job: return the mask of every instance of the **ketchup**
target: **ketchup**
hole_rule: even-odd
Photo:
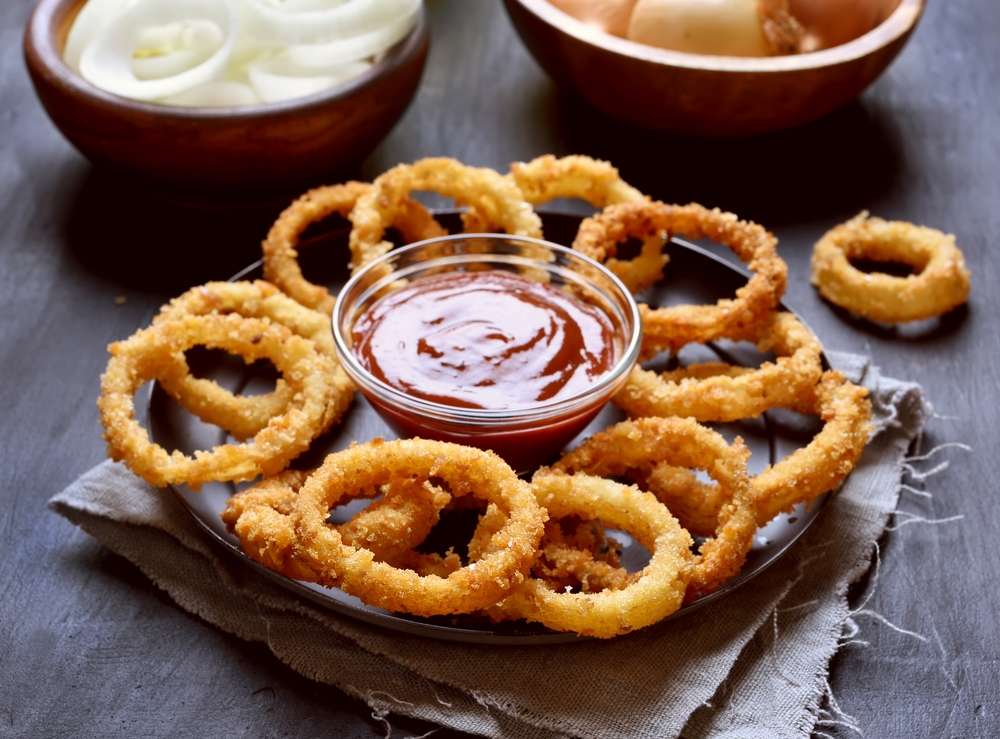
[[[373,303],[352,326],[353,349],[361,364],[378,379],[411,396],[449,406],[491,410],[521,410],[540,403],[581,395],[613,367],[621,352],[621,343],[605,311],[551,284],[533,281],[512,272],[494,270],[446,273],[421,277]]]

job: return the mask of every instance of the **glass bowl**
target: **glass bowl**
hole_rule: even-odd
[[[400,436],[433,439],[464,444],[494,451],[521,473],[550,461],[598,414],[615,392],[621,388],[638,359],[641,341],[641,322],[637,305],[626,287],[606,268],[576,251],[541,240],[498,234],[461,234],[420,242],[397,249],[370,263],[352,277],[339,294],[332,317],[335,345],[344,369],[378,413]],[[444,273],[485,270],[514,271],[527,278],[573,291],[574,296],[597,307],[607,316],[620,339],[615,365],[584,391],[568,397],[541,401],[528,407],[498,410],[458,407],[417,398],[384,382],[362,365],[352,348],[352,328],[359,317],[378,299],[418,277]]]

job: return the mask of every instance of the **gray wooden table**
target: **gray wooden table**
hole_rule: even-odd
[[[843,709],[855,715],[869,737],[1000,735],[999,548],[996,544],[1000,374],[998,244],[1000,240],[1000,12],[994,0],[933,4],[910,46],[882,80],[856,104],[806,128],[748,142],[686,142],[624,129],[558,92],[522,49],[498,3],[485,0],[430,0],[434,45],[422,90],[402,122],[365,164],[361,176],[370,177],[398,162],[438,153],[497,168],[545,152],[590,154],[615,161],[629,181],[660,199],[720,205],[771,227],[792,272],[787,300],[801,311],[831,349],[868,351],[888,373],[923,382],[942,417],[933,422],[928,444],[957,439],[975,447],[974,454],[952,453],[953,465],[928,483],[936,497],[905,504],[929,518],[965,515],[961,522],[941,526],[913,525],[887,535],[881,543],[883,567],[870,607],[901,626],[927,635],[926,643],[891,631],[869,618],[861,621],[869,647],[848,647],[833,661],[831,683]],[[20,35],[31,0],[9,0],[0,5],[0,402],[3,418],[0,446],[0,542],[0,735],[305,735],[378,736],[384,731],[363,705],[290,672],[263,647],[224,635],[175,606],[135,569],[45,509],[46,499],[104,456],[94,403],[107,342],[130,334],[161,302],[192,284],[229,275],[253,259],[275,208],[258,208],[235,216],[197,214],[162,202],[140,188],[124,187],[96,172],[51,127],[30,90],[20,57]],[[810,246],[825,229],[863,209],[955,231],[975,276],[970,309],[919,331],[879,331],[839,316],[815,296],[807,281]],[[429,727],[394,717],[395,736],[423,733]]]

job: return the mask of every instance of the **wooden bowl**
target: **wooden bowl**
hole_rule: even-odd
[[[856,97],[884,71],[906,42],[922,15],[925,0],[868,0],[871,11],[863,14],[873,26],[853,30],[839,18],[835,29],[817,29],[820,36],[855,35],[852,41],[811,53],[763,58],[713,56],[664,50],[613,36],[566,15],[547,0],[504,0],[509,16],[528,49],[558,85],[574,90],[596,108],[612,116],[649,128],[702,136],[745,136],[789,127],[817,119]]]
[[[310,96],[278,103],[222,108],[189,108],[140,102],[103,91],[81,77],[63,62],[62,51],[71,23],[85,0],[41,0],[30,18],[24,36],[25,59],[36,92],[52,121],[76,148],[94,162],[127,171],[158,182],[209,190],[280,189],[318,180],[350,169],[361,162],[398,121],[416,92],[426,59],[429,41],[426,16],[422,8],[415,28],[366,73],[342,86]]]

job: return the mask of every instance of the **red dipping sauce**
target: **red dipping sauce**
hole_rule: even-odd
[[[593,419],[608,400],[610,392],[589,393],[620,362],[626,340],[603,309],[554,284],[539,282],[506,270],[450,271],[417,277],[370,304],[350,326],[351,349],[359,364],[379,381],[412,398],[457,409],[454,418],[431,417],[388,402],[388,397],[362,389],[379,414],[402,435],[445,440],[494,450],[521,472],[550,460]],[[462,419],[465,409],[493,412],[491,424],[479,425]],[[580,398],[580,403],[570,402],[560,413],[531,416],[532,409]],[[501,412],[510,411],[509,423]]]
[[[578,396],[613,367],[622,349],[609,319],[603,311],[550,284],[535,282],[509,271],[450,272],[419,278],[376,302],[362,314],[352,328],[353,348],[362,365],[378,379],[416,398],[451,406],[492,410],[525,409],[541,402]]]

